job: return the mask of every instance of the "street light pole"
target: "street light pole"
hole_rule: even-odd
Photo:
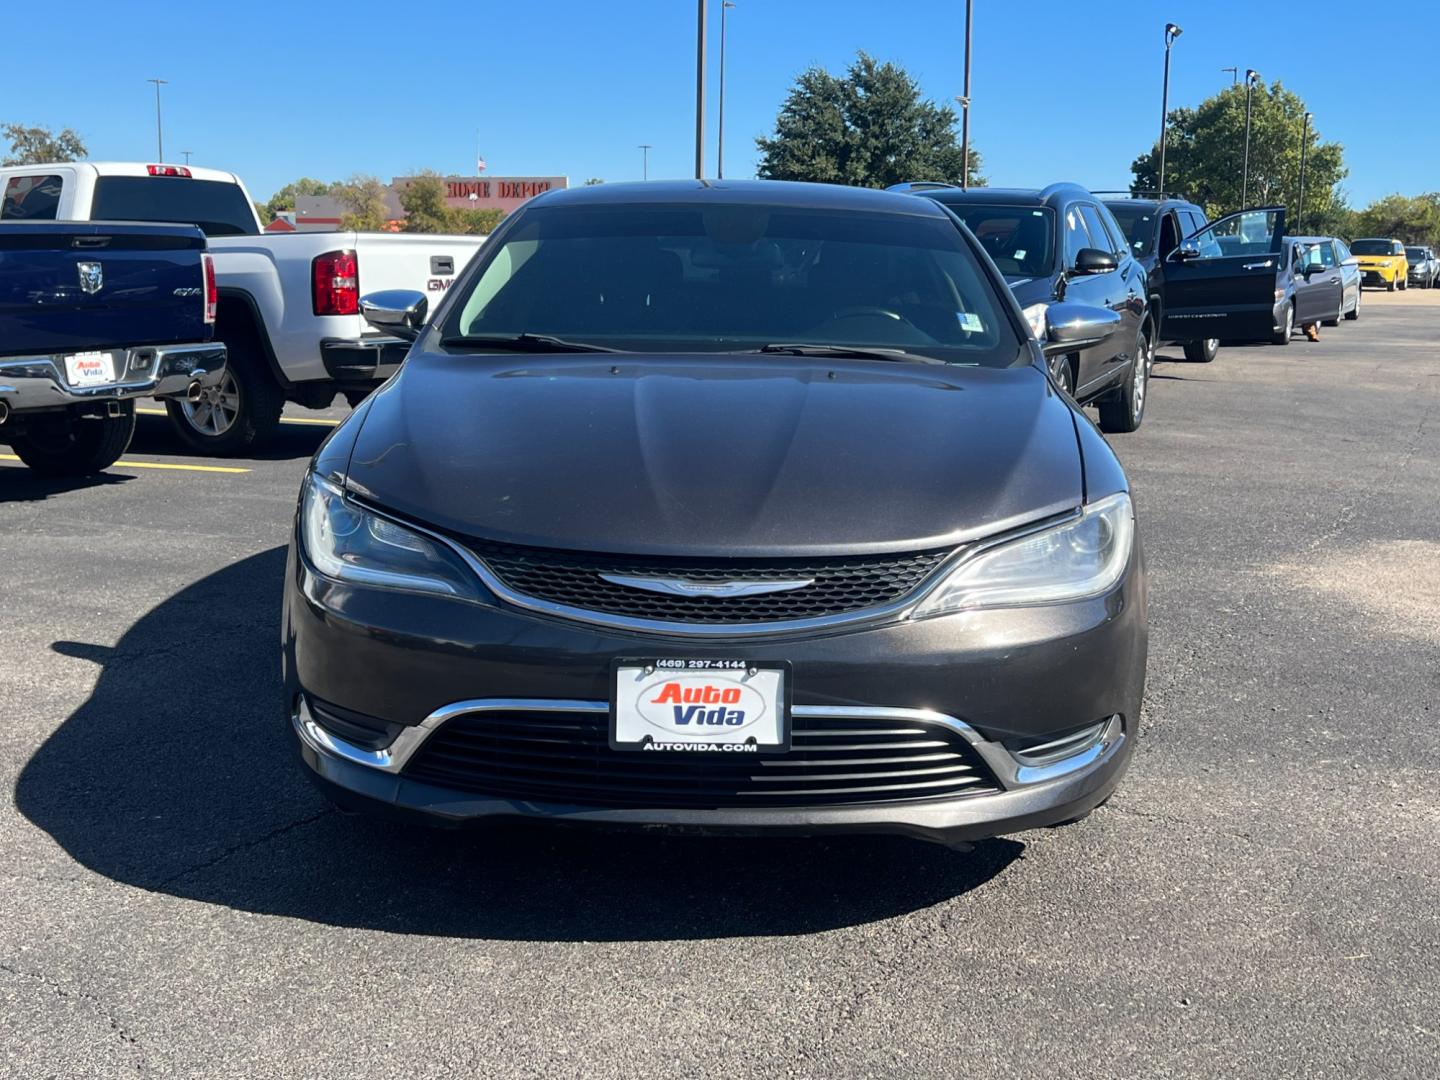
[[[1239,78],[1239,71],[1238,67],[1222,67],[1221,72],[1228,72],[1232,74],[1232,86],[1238,84]]]
[[[642,151],[642,180],[648,180],[648,150],[652,148],[652,144],[639,144],[638,146]]]
[[[1162,98],[1162,118],[1160,138],[1159,178],[1158,187],[1163,196],[1165,189],[1165,175],[1168,120],[1168,90],[1170,75],[1171,48],[1175,39],[1183,33],[1180,27],[1172,23],[1167,23],[1164,36],[1165,44],[1164,71]]]
[[[1245,77],[1246,85],[1246,109],[1245,132],[1242,174],[1242,196],[1240,209],[1245,209],[1248,205],[1248,181],[1250,140],[1253,90],[1255,83],[1260,77],[1259,73],[1252,69],[1247,69]]]
[[[722,0],[722,8],[719,61],[719,99],[717,157],[717,178],[723,178],[724,124],[727,21],[728,10],[735,8],[736,4],[730,0]]]
[[[161,114],[161,86],[167,83],[167,80],[156,78],[145,80],[155,85],[156,99],[157,145],[157,161],[163,163],[164,159],[163,148],[163,134]]]
[[[182,153],[185,158],[185,163],[188,167],[190,161],[193,151],[187,150],[183,150]]]
[[[1298,202],[1295,229],[1297,233],[1301,232],[1300,224],[1303,219],[1306,154],[1308,146],[1308,126],[1313,114],[1305,111],[1302,118],[1301,155]]]
[[[959,100],[962,110],[962,190],[968,190],[969,172],[969,139],[971,92],[971,66],[973,15],[973,0],[966,0],[966,13],[963,86],[963,94]]]
[[[704,178],[704,138],[706,62],[706,16],[707,0],[698,0],[697,21],[696,115],[695,156],[695,176],[697,180]]]

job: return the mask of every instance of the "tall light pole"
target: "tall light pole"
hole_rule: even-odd
[[[719,61],[720,66],[719,77],[719,103],[717,153],[717,178],[723,178],[724,127],[727,19],[728,10],[736,8],[736,4],[730,0],[722,0],[722,8]]]
[[[1253,91],[1256,81],[1260,78],[1260,74],[1252,69],[1247,69],[1245,74],[1246,92],[1246,113],[1243,162],[1242,171],[1242,196],[1240,210],[1248,207],[1248,173]]]
[[[188,150],[184,150],[180,152],[184,155],[185,161],[186,166],[190,165],[190,161],[193,151]]]
[[[959,100],[962,110],[962,190],[968,190],[969,170],[969,136],[971,93],[971,63],[973,16],[973,0],[966,0],[965,44],[964,55],[963,92]]]
[[[1298,202],[1295,229],[1296,234],[1301,232],[1300,224],[1303,219],[1304,203],[1304,192],[1306,161],[1306,153],[1308,145],[1308,125],[1312,118],[1313,114],[1305,111],[1302,118],[1301,155]]]
[[[155,85],[156,99],[157,145],[157,161],[163,163],[164,159],[163,148],[163,133],[161,115],[161,86],[167,83],[167,80],[156,78],[145,80]]]
[[[1238,84],[1239,78],[1239,71],[1238,67],[1222,67],[1221,71],[1231,73],[1232,75],[1232,86]]]
[[[648,151],[652,148],[652,144],[638,144],[638,148],[642,149],[642,180],[648,180]]]
[[[1167,23],[1164,35],[1165,46],[1163,86],[1162,93],[1162,118],[1160,138],[1159,180],[1158,187],[1163,196],[1165,189],[1165,175],[1168,120],[1168,91],[1170,71],[1171,48],[1174,41],[1184,32],[1177,24]]]
[[[696,115],[695,156],[695,176],[697,180],[704,178],[704,131],[705,109],[706,55],[706,18],[707,0],[698,0],[697,21]]]

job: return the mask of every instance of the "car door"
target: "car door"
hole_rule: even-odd
[[[1320,309],[1322,319],[1336,319],[1343,312],[1344,302],[1343,276],[1333,241],[1326,239],[1314,247],[1319,261],[1320,269],[1312,275],[1312,284],[1318,284],[1321,291]]]
[[[1209,338],[1254,340],[1269,337],[1273,331],[1276,282],[1281,269],[1285,212],[1284,207],[1266,207],[1242,211],[1221,217],[1184,241],[1165,261],[1162,340],[1193,340]]]
[[[1333,308],[1326,309],[1326,289],[1318,245],[1296,241],[1290,245],[1291,271],[1294,293],[1294,316],[1296,325],[1300,326],[1321,321]]]
[[[1065,279],[1065,301],[1100,307],[1108,307],[1109,289],[1105,274],[1095,275],[1077,273],[1079,251],[1098,246],[1091,237],[1078,204],[1072,202],[1064,210],[1059,223]],[[1107,361],[1114,351],[1113,343],[1107,341],[1101,345],[1080,351],[1075,383],[1077,398],[1088,387],[1103,378],[1108,366]]]

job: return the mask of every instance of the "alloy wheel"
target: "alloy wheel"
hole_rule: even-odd
[[[235,424],[240,408],[240,392],[232,374],[228,370],[216,386],[204,391],[199,402],[185,401],[181,403],[182,412],[190,426],[200,434],[213,437],[223,435]]]
[[[1073,396],[1074,391],[1073,378],[1073,372],[1068,357],[1062,355],[1051,357],[1049,361],[1049,370],[1056,385],[1067,394]]]
[[[1155,349],[1149,335],[1142,329],[1137,340],[1138,356],[1143,362],[1136,365],[1131,387],[1132,401],[1132,412],[1136,418],[1142,416],[1149,374],[1154,362]]]

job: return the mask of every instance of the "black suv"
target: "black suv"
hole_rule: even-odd
[[[938,183],[910,183],[891,188],[934,199],[962,219],[997,266],[1017,298],[1038,339],[1045,339],[1047,306],[1062,300],[1111,309],[1121,315],[1127,329],[1099,345],[1048,358],[1053,380],[1079,402],[1098,405],[1102,431],[1133,432],[1141,424],[1157,336],[1149,308],[1145,269],[1133,256],[1123,232],[1103,203],[1084,187],[1071,183],[1054,183],[1042,189],[959,188]]]
[[[1105,203],[1123,230],[1133,255],[1146,270],[1149,277],[1149,303],[1159,322],[1163,325],[1165,272],[1166,259],[1179,245],[1182,240],[1200,231],[1209,221],[1201,207],[1178,195],[1157,195],[1149,198],[1128,196],[1123,193],[1105,192],[1106,198]],[[1188,361],[1211,362],[1217,354],[1219,342],[1216,338],[1180,341]]]

